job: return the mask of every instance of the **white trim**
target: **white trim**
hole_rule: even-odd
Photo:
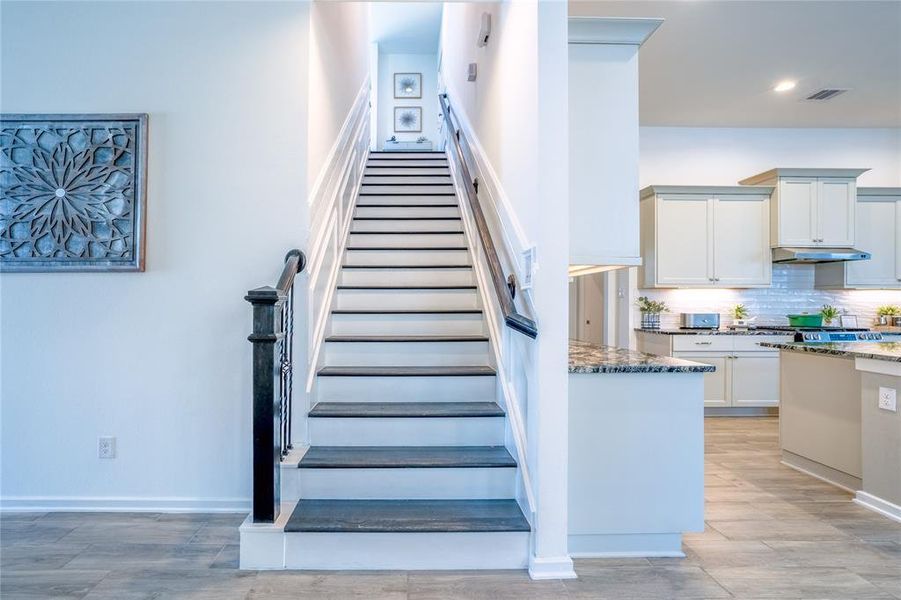
[[[603,17],[568,17],[568,43],[573,44],[600,44],[641,46],[663,24],[664,18]]]
[[[853,502],[870,510],[878,513],[897,522],[901,522],[901,506],[895,504],[863,491],[857,491]]]
[[[8,496],[0,498],[0,512],[48,512],[67,511],[90,512],[163,512],[187,513],[202,512],[250,512],[252,504],[251,498],[239,498],[147,497],[117,497],[113,496],[101,497],[79,496]]]
[[[343,250],[352,221],[353,210],[352,203],[359,191],[368,154],[370,119],[370,81],[368,77],[363,83],[319,174],[310,194],[311,220],[315,228],[311,236],[309,270],[309,290],[314,293],[323,275],[327,277],[324,295],[320,304],[311,297],[309,307],[308,374],[304,389],[308,395],[312,391],[336,285],[341,269]],[[342,206],[342,192],[349,184],[353,189],[350,206]],[[322,273],[322,265],[330,250],[335,259],[328,273]]]
[[[528,570],[531,579],[536,580],[561,579],[573,579],[577,578],[572,559],[568,556],[554,557],[537,557],[530,554]]]
[[[783,455],[783,457],[780,461],[781,464],[802,473],[839,488],[850,493],[855,493],[858,491],[850,487],[838,482],[823,475],[792,463]]]

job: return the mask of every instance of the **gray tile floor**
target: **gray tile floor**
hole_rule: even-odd
[[[531,582],[524,572],[360,573],[238,572],[238,530],[243,515],[118,514],[68,513],[0,515],[0,596],[5,600],[30,598],[143,599],[355,599],[547,599],[566,598],[669,599],[674,598],[901,599],[901,525],[852,504],[849,494],[779,465],[776,419],[708,419],[707,424],[707,531],[685,536],[686,559],[578,560],[578,580]]]

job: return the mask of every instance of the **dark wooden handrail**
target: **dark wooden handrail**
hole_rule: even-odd
[[[273,522],[278,518],[280,509],[280,462],[292,447],[291,432],[293,373],[293,348],[294,282],[297,274],[305,268],[305,256],[300,250],[294,249],[287,254],[282,272],[275,287],[266,286],[249,290],[245,298],[253,307],[253,329],[248,339],[253,345],[252,370],[253,404],[253,522]]]
[[[463,187],[474,218],[479,237],[485,253],[493,285],[507,326],[532,338],[536,338],[538,332],[536,322],[516,311],[514,302],[515,292],[515,283],[508,282],[504,275],[490,231],[479,201],[474,182],[467,165],[461,142],[462,132],[454,126],[451,116],[451,109],[448,102],[447,94],[440,94],[439,99],[444,119],[459,162]]]

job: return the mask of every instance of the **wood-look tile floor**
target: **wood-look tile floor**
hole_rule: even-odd
[[[64,513],[0,515],[0,592],[2,600],[72,598],[124,600],[177,598],[218,600],[271,598],[276,599],[511,599],[604,598],[627,599],[721,598],[838,599],[901,599],[901,525],[854,505],[849,494],[780,465],[776,419],[707,419],[706,531],[685,536],[685,559],[577,560],[578,580],[532,582],[524,572],[401,572],[361,573],[243,572],[237,570],[239,515],[121,514]]]

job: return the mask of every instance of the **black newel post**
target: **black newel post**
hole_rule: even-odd
[[[283,336],[280,303],[284,300],[275,288],[267,286],[250,290],[245,298],[253,307],[253,332],[248,338],[253,345],[253,372],[252,376],[253,394],[253,522],[273,522],[279,517],[280,497],[280,465],[282,440],[281,409],[277,383],[281,377],[281,368],[276,346]]]

